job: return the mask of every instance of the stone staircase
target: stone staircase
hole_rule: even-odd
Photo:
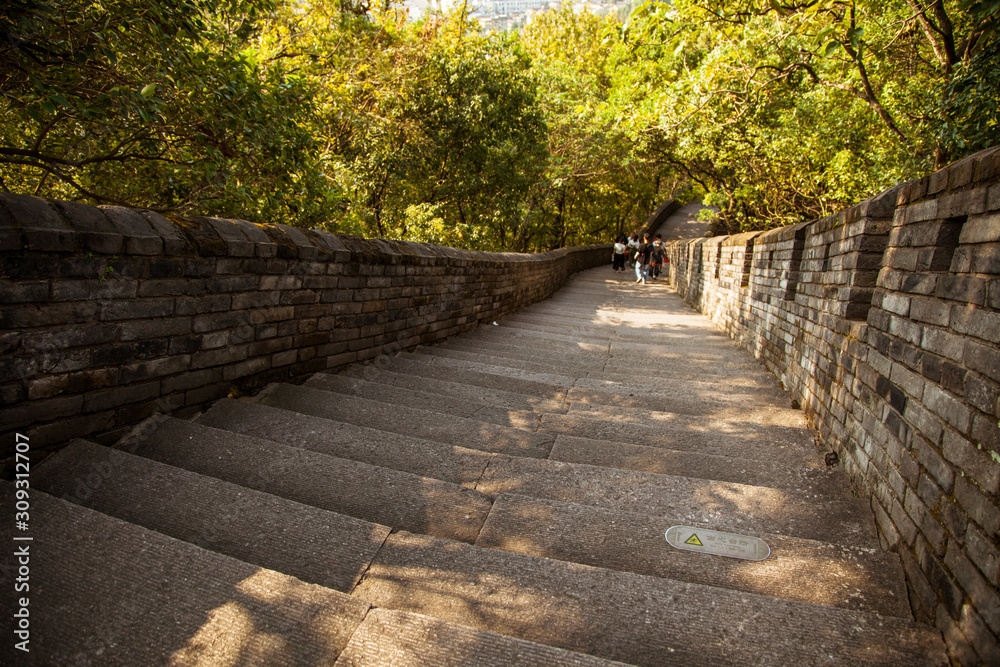
[[[5,641],[4,664],[197,665],[604,665],[615,661],[637,665],[942,665],[948,663],[938,631],[912,622],[899,558],[880,549],[870,509],[851,494],[843,472],[826,466],[803,417],[769,374],[661,284],[637,286],[603,269],[580,273],[554,298],[444,344],[313,377],[300,386],[273,384],[251,400],[222,400],[192,421],[154,415],[112,449],[77,439],[32,472],[31,654],[15,653]],[[750,561],[679,550],[667,544],[663,533],[676,524],[762,537],[772,552],[765,561]]]

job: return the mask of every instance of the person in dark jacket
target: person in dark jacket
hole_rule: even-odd
[[[648,234],[644,234],[641,242],[637,250],[636,259],[636,269],[637,283],[645,284],[648,276],[649,266],[651,257],[652,247]]]

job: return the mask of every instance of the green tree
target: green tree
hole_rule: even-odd
[[[673,170],[651,151],[638,130],[629,121],[636,116],[628,109],[629,66],[621,62],[620,26],[614,17],[599,17],[566,6],[539,15],[521,34],[521,39],[532,58],[548,127],[548,159],[543,177],[534,185],[529,205],[544,247],[607,240],[621,232],[630,232],[639,227],[661,198],[669,197],[676,182],[671,178]]]
[[[166,211],[205,212],[262,219],[277,216],[308,219],[308,196],[317,194],[318,185],[309,153],[314,138],[295,121],[310,109],[309,85],[277,67],[263,68],[248,46],[260,22],[273,8],[271,0],[241,1],[187,0],[180,2],[121,0],[88,1],[11,0],[0,15],[3,45],[0,49],[0,106],[0,188],[49,196],[145,206]]]
[[[934,136],[942,120],[927,111],[939,109],[941,86],[963,62],[971,61],[995,31],[995,7],[976,14],[955,3],[937,1],[923,8],[913,0],[874,3],[868,0],[822,0],[801,4],[678,0],[672,7],[649,3],[636,11],[625,37],[638,61],[654,62],[634,69],[636,78],[656,72],[654,84],[636,87],[648,102],[638,100],[630,107],[650,132],[661,133],[671,159],[723,212],[719,231],[760,228],[821,216],[954,158]]]

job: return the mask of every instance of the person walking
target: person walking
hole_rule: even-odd
[[[627,240],[624,234],[622,234],[615,241],[612,256],[613,268],[616,273],[624,272],[625,268],[626,254],[628,249],[627,246]]]
[[[652,246],[650,258],[650,279],[655,281],[659,277],[664,258],[665,248],[661,234],[656,234]]]
[[[643,239],[637,250],[635,268],[637,279],[635,282],[645,284],[647,279],[652,248],[652,244],[649,241],[649,235],[644,233]]]
[[[634,232],[627,242],[628,252],[628,266],[631,268],[635,266],[635,262],[636,252],[640,244],[638,237]]]

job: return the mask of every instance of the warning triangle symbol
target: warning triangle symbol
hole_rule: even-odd
[[[692,534],[684,543],[685,544],[696,546],[704,546],[702,542],[701,542],[696,534]]]

